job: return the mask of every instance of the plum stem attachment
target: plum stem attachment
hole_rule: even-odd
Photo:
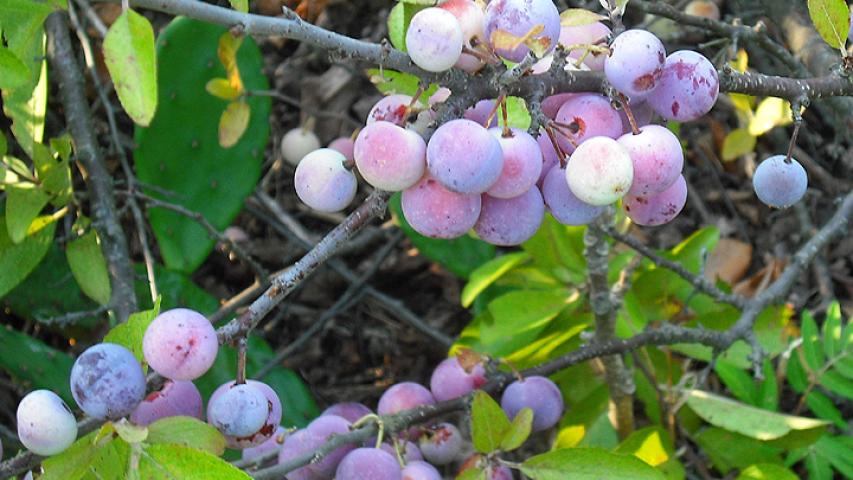
[[[500,98],[500,105],[503,123],[503,127],[502,136],[506,138],[512,137],[512,132],[508,124],[508,114],[507,101],[506,96],[502,94]]]
[[[549,122],[549,126],[553,127],[554,132],[560,135],[568,140],[573,147],[577,148],[578,144],[575,134],[577,133],[578,129],[577,125],[564,124],[553,120]]]
[[[316,121],[315,117],[311,116],[308,116],[303,123],[301,127],[303,133],[313,132],[315,127]]]
[[[466,45],[467,46],[463,46],[462,53],[471,55],[483,62],[488,64],[495,65],[500,63],[500,61],[493,53],[482,50],[480,48],[474,47],[473,48]]]
[[[392,439],[393,449],[398,462],[401,468],[405,467],[407,462],[403,456],[402,448],[399,441],[396,437]]]
[[[501,94],[496,101],[494,105],[486,119],[483,126],[488,129],[496,114],[501,103],[503,103],[505,96],[504,94]]]
[[[376,423],[377,427],[377,439],[375,444],[375,448],[381,448],[385,427],[383,419],[379,415],[373,414],[368,414],[358,420],[350,426],[352,431],[372,421]]]
[[[235,384],[246,384],[246,368],[247,346],[247,340],[245,336],[237,339],[237,367]]]
[[[622,93],[620,91],[617,95],[628,119],[633,135],[638,135],[640,131],[634,115],[630,106],[628,98]]]
[[[802,118],[798,118],[800,119],[794,123],[794,128],[789,144],[786,156],[784,162],[789,165],[791,162],[793,150],[796,144],[797,139],[802,122]]]
[[[566,167],[568,155],[564,151],[557,140],[555,134],[554,129],[550,126],[546,126],[544,129],[553,147],[558,155],[559,164],[562,169]]]

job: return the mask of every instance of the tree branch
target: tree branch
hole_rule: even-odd
[[[124,322],[137,308],[133,282],[133,270],[126,237],[121,227],[112,190],[112,178],[106,167],[93,130],[91,115],[86,99],[83,74],[78,67],[68,32],[67,12],[57,11],[48,16],[45,26],[48,37],[48,56],[60,83],[59,91],[65,113],[67,126],[73,138],[77,159],[89,175],[87,184],[91,200],[91,207],[95,227],[100,237],[103,253],[107,263],[111,282],[111,305],[119,322]]]

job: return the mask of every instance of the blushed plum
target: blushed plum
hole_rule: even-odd
[[[282,415],[282,408],[280,399],[274,390],[268,384],[254,380],[247,380],[246,384],[253,387],[263,395],[267,409],[266,416],[261,427],[255,431],[247,435],[225,435],[226,441],[228,447],[234,449],[243,449],[260,445],[271,437],[275,432],[281,421]],[[236,382],[232,381],[224,384],[217,388],[212,394],[208,404],[208,420],[210,420],[210,406],[216,396],[222,395],[226,391],[234,386]]]
[[[562,26],[559,38],[559,44],[565,47],[569,47],[575,45],[597,45],[606,46],[607,40],[611,33],[610,28],[600,22],[595,22],[589,24],[577,26]],[[593,71],[600,71],[604,70],[605,60],[607,57],[606,53],[593,51],[586,53],[586,49],[571,49],[568,56],[573,59],[577,59],[584,58],[583,63]]]
[[[257,432],[263,427],[270,410],[267,400],[260,390],[249,384],[241,384],[235,385],[230,382],[225,384],[225,388],[220,387],[213,393],[208,404],[207,413],[208,421],[226,436],[241,437],[247,437]]]
[[[549,119],[556,119],[556,115],[564,103],[578,95],[577,93],[562,93],[549,96],[544,98],[541,104],[541,110]]]
[[[611,204],[625,195],[631,187],[633,180],[633,164],[627,151],[615,140],[605,137],[595,137],[580,145],[569,160],[565,173],[569,187],[574,195],[580,200],[588,204],[601,206]]]
[[[485,13],[481,7],[471,0],[448,0],[437,7],[448,11],[454,15],[459,23],[462,31],[464,45],[468,47],[473,47],[473,41],[485,42]],[[454,66],[470,73],[475,73],[484,66],[484,62],[472,55],[463,52]]]
[[[719,92],[719,80],[717,71],[709,60],[697,52],[684,50],[672,53],[667,57],[663,72],[655,90],[647,96],[646,100],[656,113],[665,119],[681,122],[691,121],[699,118],[708,113],[716,102]]]
[[[437,465],[445,465],[454,461],[458,455],[463,446],[464,440],[461,433],[455,425],[444,422],[429,427],[424,435],[419,439],[419,445],[421,452],[426,460],[431,463]]]
[[[397,443],[400,450],[400,454],[405,462],[422,461],[424,458],[421,451],[413,442],[406,440],[398,440]],[[397,454],[393,445],[384,441],[380,446],[381,449],[392,455],[396,458]],[[371,445],[375,444],[375,438],[371,443]]]
[[[366,121],[367,125],[380,121],[386,121],[400,126],[404,126],[413,112],[411,108],[419,111],[423,106],[418,102],[413,102],[412,96],[401,94],[392,94],[384,97],[374,105],[368,114]]]
[[[322,412],[321,415],[336,415],[342,417],[351,423],[354,423],[365,416],[374,413],[368,407],[360,403],[352,402],[345,402],[332,405]]]
[[[495,111],[495,101],[486,99],[478,101],[474,106],[467,108],[463,114],[463,118],[473,121],[485,127],[490,128],[498,126],[498,115],[496,114],[492,117],[491,121],[486,125],[490,115]]]
[[[542,194],[545,203],[553,217],[562,224],[575,226],[589,224],[604,212],[604,207],[591,205],[581,201],[573,194],[568,185],[565,170],[556,164],[549,172],[542,185]]]
[[[666,51],[660,40],[653,34],[645,30],[635,29],[623,32],[614,39],[610,47],[612,53],[606,58],[604,69],[607,80],[615,89],[632,98],[643,98],[655,89],[662,74],[666,58]]]
[[[543,158],[543,164],[537,184],[542,186],[545,179],[548,174],[553,167],[560,164],[559,155],[553,143],[547,133],[542,129],[540,129],[540,135],[536,138]]]
[[[409,463],[402,469],[402,480],[442,480],[442,477],[440,473],[435,467],[428,463],[423,461],[414,461]]]
[[[684,158],[681,144],[677,137],[667,128],[655,125],[646,125],[640,128],[640,134],[627,133],[616,141],[627,150],[633,164],[633,182],[628,194],[634,196],[650,196],[666,190],[679,176],[683,167]]]
[[[353,161],[354,159],[353,153],[354,149],[354,140],[349,137],[340,137],[336,139],[329,143],[328,148],[336,150],[344,155],[347,161]]]
[[[295,431],[287,437],[279,452],[278,463],[282,464],[315,450],[325,443],[321,437],[305,429]],[[317,480],[321,478],[318,472],[314,468],[314,464],[309,464],[287,473],[284,478],[288,480]]]
[[[37,455],[48,456],[57,454],[67,449],[76,439],[78,428],[74,416],[69,408],[57,394],[47,390],[36,390],[26,395],[19,404],[16,413],[18,440],[29,450]],[[2,458],[2,450],[0,450],[0,458]]]
[[[336,212],[342,210],[352,202],[357,189],[357,181],[353,172],[346,168],[346,158],[340,152],[327,148],[316,150],[305,156],[296,169],[294,181],[296,192],[301,201],[313,209],[324,212]]]
[[[503,156],[503,166],[499,179],[488,189],[487,194],[493,197],[507,199],[521,195],[535,185],[540,175],[543,164],[542,153],[535,139],[524,130],[516,128],[508,129],[509,135],[505,136],[504,129],[496,127],[489,130],[499,141]]]
[[[162,418],[177,416],[186,416],[203,419],[203,403],[201,395],[197,387],[191,381],[176,381],[168,380],[160,390],[150,393],[136,408],[130,416],[130,421],[138,425],[146,426]]]
[[[333,436],[348,433],[350,430],[351,423],[342,417],[334,415],[323,415],[312,421],[305,429],[320,438],[324,442]],[[332,478],[338,465],[345,455],[356,448],[352,445],[345,445],[336,449],[329,453],[321,460],[312,464],[312,469],[320,475],[326,478]]]
[[[420,11],[413,16],[406,34],[405,42],[408,53],[413,62],[423,69],[432,72],[440,72],[450,69],[460,58],[464,41],[462,28],[455,15],[447,10],[435,7],[429,7]]]
[[[387,415],[414,408],[419,406],[435,404],[435,400],[430,391],[421,385],[413,382],[402,382],[394,385],[384,392],[378,403],[377,412],[380,415]]]
[[[143,353],[146,361],[152,369],[164,377],[175,380],[193,380],[203,375],[212,365],[218,353],[218,342],[215,329],[205,316],[191,309],[177,308],[163,312],[155,318],[147,328],[143,338]]]
[[[558,111],[556,121],[560,123],[572,126],[572,135],[578,145],[591,138],[602,136],[615,139],[623,134],[623,126],[619,112],[612,107],[608,98],[598,94],[579,94],[565,102]],[[566,153],[570,154],[574,152],[575,148],[563,135],[558,134],[556,137],[561,147]]]
[[[499,179],[503,165],[503,158],[500,144],[497,139],[478,123],[465,119],[456,119],[441,125],[432,136],[427,146],[427,167],[431,175],[449,190],[460,193],[473,194],[485,192]]]
[[[792,158],[787,163],[785,155],[777,155],[768,158],[759,164],[753,175],[753,186],[756,194],[761,201],[769,206],[779,208],[786,208],[801,200],[806,191],[808,180],[806,172],[799,162]]]
[[[423,176],[426,166],[426,144],[420,135],[386,121],[379,121],[366,126],[359,134],[355,142],[354,157],[359,172],[369,184],[378,189],[395,192],[403,190],[415,184]]]
[[[627,215],[634,223],[644,226],[658,226],[669,222],[677,216],[685,205],[687,197],[687,187],[684,177],[680,175],[675,182],[662,192],[645,197],[628,195],[623,199],[623,207]]]
[[[460,363],[458,357],[451,357],[444,360],[438,364],[432,374],[430,381],[430,388],[433,395],[437,401],[445,401],[465,395],[480,387],[486,383],[486,379],[485,370],[480,362],[476,364],[467,371]]]
[[[544,31],[533,37],[547,42],[546,54],[556,48],[560,33],[560,15],[552,0],[493,0],[487,5],[485,17],[486,24],[485,28],[486,40],[497,54],[503,58],[513,62],[521,62],[530,50],[526,45],[522,44],[512,49],[504,48],[495,48],[494,33],[499,30],[507,32],[517,37],[521,37],[527,34],[535,27],[540,25],[544,27]]]
[[[545,210],[544,202],[538,188],[534,186],[526,192],[516,197],[505,199],[492,197],[487,194],[483,194],[481,214],[473,229],[481,239],[489,243],[500,246],[510,246],[519,245],[533,236],[539,228],[543,219]]]
[[[76,360],[70,373],[70,386],[72,394],[79,407],[89,416],[104,420],[117,420],[130,414],[144,398],[146,387],[145,377],[141,366],[131,351],[120,345],[109,343],[101,343],[88,348]]]
[[[241,456],[242,460],[247,461],[262,457],[271,452],[279,452],[283,445],[288,435],[287,429],[282,426],[278,426],[272,436],[256,447],[250,447],[243,450]]]
[[[415,231],[423,235],[434,238],[443,238],[447,239],[460,237],[473,228],[481,212],[481,196],[477,194],[470,195],[451,192],[434,179],[428,175],[412,187],[403,191],[401,198],[402,210],[405,218]]]
[[[510,384],[505,390],[501,399],[501,406],[511,420],[524,408],[530,408],[534,415],[532,427],[532,431],[536,432],[545,430],[552,427],[558,423],[563,413],[564,405],[562,394],[556,384],[547,378],[539,376],[531,376]]]
[[[280,147],[283,158],[290,164],[295,166],[308,154],[321,147],[320,140],[313,131],[301,127],[290,130],[283,136]]]
[[[335,476],[335,480],[402,480],[401,468],[394,456],[380,449],[372,448],[358,448],[347,455],[339,465]]]

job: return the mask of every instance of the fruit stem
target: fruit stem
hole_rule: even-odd
[[[495,116],[500,105],[504,99],[504,94],[501,94],[496,101],[492,109],[487,117],[483,126],[488,129],[491,123]]]
[[[246,337],[241,337],[237,342],[238,351],[237,352],[237,368],[235,384],[246,384],[246,368],[247,346],[247,341]]]
[[[550,126],[546,126],[545,131],[548,136],[551,143],[556,152],[557,152],[560,165],[561,168],[565,168],[567,163],[567,159],[568,155],[564,152],[560,145],[555,136],[554,129]]]
[[[511,130],[508,124],[508,116],[506,96],[502,94],[500,98],[501,99],[500,106],[502,115],[503,123],[503,130],[502,134],[505,139],[512,136]]]
[[[572,126],[560,123],[561,122],[552,121],[548,124],[553,128],[554,132],[562,136],[568,140],[573,147],[577,148],[578,143],[574,136],[574,132],[572,130]]]
[[[625,95],[620,92],[618,96],[628,119],[633,135],[638,135],[640,132],[637,123],[630,106],[628,99]]]
[[[794,123],[794,128],[789,144],[785,160],[783,161],[787,164],[791,163],[793,149],[794,149],[799,132],[802,122],[801,118]]]

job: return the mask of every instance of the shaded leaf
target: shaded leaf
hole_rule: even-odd
[[[19,243],[27,237],[30,226],[50,200],[50,195],[39,185],[27,182],[21,182],[6,187],[7,196],[6,201],[6,225],[9,238],[15,244]]]
[[[64,352],[53,348],[35,338],[7,327],[0,327],[0,367],[19,383],[23,385],[29,390],[33,390],[42,388],[52,390],[65,400],[69,405],[73,405],[74,400],[71,394],[68,380],[74,360],[71,356]]]
[[[0,89],[15,88],[25,83],[29,78],[29,71],[26,65],[13,53],[7,48],[0,46]]]
[[[157,66],[154,33],[150,23],[146,18],[132,10],[128,9],[112,24],[103,41],[103,47],[105,62],[115,86],[120,101],[124,109],[135,123],[144,126],[149,125],[156,111],[158,98],[157,75]]]
[[[723,144],[721,156],[726,161],[732,161],[743,155],[753,152],[756,144],[756,137],[750,133],[747,129],[741,128],[733,130],[726,135]]]
[[[779,465],[766,463],[752,465],[741,471],[736,480],[797,480],[798,478],[791,470]]]
[[[524,252],[518,252],[500,256],[482,264],[471,273],[468,281],[463,289],[461,296],[461,302],[463,307],[469,307],[476,297],[491,284],[499,279],[502,275],[516,266],[529,259],[530,255]]]
[[[743,468],[756,463],[781,463],[780,453],[782,449],[754,439],[715,427],[701,429],[699,433],[692,436],[694,440],[711,460],[714,466],[721,472],[725,474],[734,468]]]
[[[101,305],[106,305],[110,302],[111,288],[107,266],[96,231],[92,229],[85,234],[73,240],[67,244],[66,251],[67,260],[75,279],[83,292],[89,297]]]
[[[14,244],[7,233],[6,218],[0,216],[0,273],[0,299],[21,282],[38,264],[47,252],[50,247],[53,237],[55,223],[51,223],[34,234],[26,236],[20,243]]]
[[[804,311],[801,319],[802,349],[808,369],[815,374],[822,368],[825,358],[822,348],[822,343],[815,320],[808,311]]]

